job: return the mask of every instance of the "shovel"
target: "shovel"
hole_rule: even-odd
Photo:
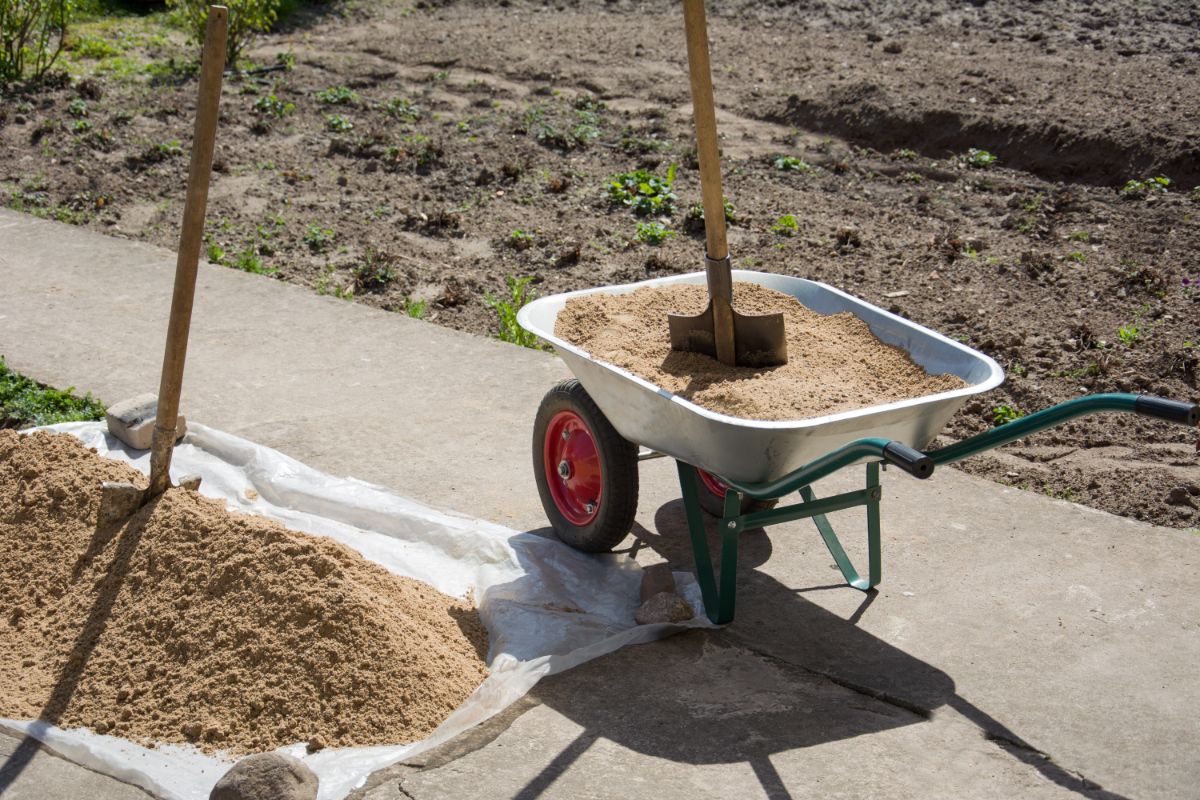
[[[787,352],[783,315],[779,313],[760,315],[743,315],[732,309],[732,284],[731,261],[728,255],[715,116],[709,61],[704,0],[684,0],[685,29],[701,181],[706,240],[706,271],[709,302],[704,312],[696,316],[667,314],[672,350],[705,353],[727,366],[767,367],[787,364]]]
[[[179,404],[211,172],[226,50],[229,11],[224,6],[209,6],[189,176],[154,429],[152,434],[149,488],[142,489],[126,483],[103,482],[98,522],[102,527],[124,519],[171,486],[169,471],[177,431]],[[199,487],[199,477],[187,476],[180,485],[193,490]]]

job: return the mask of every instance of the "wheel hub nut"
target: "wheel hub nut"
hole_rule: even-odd
[[[565,459],[559,462],[557,469],[560,476],[564,479],[569,478],[571,473],[570,465]]]
[[[594,513],[596,507],[593,502],[588,502],[585,507],[586,513],[590,515],[590,514]]]

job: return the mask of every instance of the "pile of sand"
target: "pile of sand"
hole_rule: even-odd
[[[143,742],[192,742],[205,749],[244,753],[307,740],[311,747],[405,743],[424,737],[461,704],[485,677],[486,632],[471,604],[442,595],[424,583],[395,576],[335,541],[288,530],[271,520],[227,512],[221,503],[173,488],[125,523],[107,530],[95,529],[101,480],[145,481],[143,476],[125,465],[100,457],[69,435],[0,431],[0,710],[0,716],[47,719],[63,727],[82,726]]]
[[[663,287],[645,287],[624,295],[594,294],[570,299],[556,319],[555,334],[600,360],[621,367],[705,408],[741,418],[764,420],[799,420],[963,388],[966,384],[954,375],[929,375],[901,349],[881,343],[862,320],[847,312],[824,317],[806,308],[791,296],[750,283],[734,283],[734,309],[743,314],[784,312],[789,360],[785,366],[762,369],[727,367],[705,355],[671,351],[667,313],[700,314],[708,303],[705,286],[677,284]]]

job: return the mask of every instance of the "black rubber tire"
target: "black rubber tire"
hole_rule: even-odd
[[[544,397],[536,414],[532,439],[533,465],[540,498],[548,519],[561,541],[578,550],[590,553],[609,552],[623,540],[631,529],[637,510],[639,484],[637,447],[619,435],[577,379],[568,379],[554,386]],[[579,526],[568,520],[558,508],[547,479],[544,457],[545,437],[553,417],[561,411],[573,411],[586,426],[595,445],[600,464],[602,486],[600,503],[596,515],[587,525]]]
[[[723,517],[724,511],[724,497],[713,492],[705,484],[698,474],[697,478],[698,488],[698,499],[702,510],[712,516],[719,518]],[[778,499],[760,500],[744,495],[741,501],[740,513],[742,514],[771,509],[778,503]]]

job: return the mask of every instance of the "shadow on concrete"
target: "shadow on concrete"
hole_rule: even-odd
[[[626,648],[539,683],[532,695],[585,729],[562,749],[516,796],[522,800],[540,797],[597,739],[604,738],[646,755],[688,764],[747,763],[770,799],[792,797],[770,759],[773,754],[880,732],[929,720],[938,707],[949,706],[976,725],[985,737],[1056,784],[1092,800],[1125,800],[1056,764],[986,712],[958,695],[953,677],[856,627],[878,595],[868,591],[849,618],[842,618],[803,597],[809,592],[854,590],[842,584],[817,585],[797,590],[755,569],[772,555],[773,539],[762,529],[744,533],[738,570],[739,600],[736,622],[720,630],[693,630],[646,647]],[[664,504],[656,513],[654,532],[635,525],[632,553],[650,548],[679,571],[692,571],[693,561],[681,500]],[[782,636],[797,644],[780,656],[764,645]],[[719,545],[714,520],[709,520],[709,544],[715,558]],[[779,538],[796,535],[795,529],[779,531]]]

